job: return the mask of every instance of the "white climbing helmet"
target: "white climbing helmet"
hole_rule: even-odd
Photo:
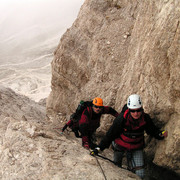
[[[142,107],[142,102],[140,96],[136,94],[133,94],[129,96],[127,100],[127,107],[130,109],[137,109]]]

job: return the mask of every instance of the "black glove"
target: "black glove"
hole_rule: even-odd
[[[97,147],[91,151],[90,154],[92,156],[98,155],[99,151],[100,153],[100,149],[101,148]]]
[[[62,129],[62,132],[64,132],[64,130],[68,127],[67,123]]]

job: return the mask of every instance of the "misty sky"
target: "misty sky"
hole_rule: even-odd
[[[53,26],[65,27],[69,27],[75,19],[79,10],[81,5],[83,4],[84,0],[0,0],[0,40],[3,40],[14,33],[15,31],[15,33],[29,27],[36,26],[40,26],[43,28],[53,28]]]
[[[42,43],[49,42],[58,44],[62,34],[70,27],[76,18],[81,6],[85,0],[0,0],[0,55],[1,53],[0,62],[4,61],[17,61],[12,59],[16,55],[23,54],[24,51],[28,51],[35,46],[42,46]]]

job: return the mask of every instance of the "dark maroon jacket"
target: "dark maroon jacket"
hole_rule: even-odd
[[[114,116],[115,117],[117,117],[119,115],[117,111],[112,108],[108,106],[103,106],[103,108],[99,114],[97,114],[93,111],[92,107],[87,107],[83,112],[81,116],[81,119],[79,121],[79,126],[81,134],[86,136],[90,134],[91,134],[96,131],[96,130],[100,125],[100,119],[103,114],[110,114]]]

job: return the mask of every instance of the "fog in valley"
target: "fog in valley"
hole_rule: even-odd
[[[51,62],[53,58],[53,53],[58,44],[63,33],[72,25],[78,14],[80,8],[84,1],[85,0],[0,0],[1,5],[0,8],[0,81],[1,85],[11,88],[16,92],[27,96],[36,101],[47,97],[50,93],[51,75]]]

